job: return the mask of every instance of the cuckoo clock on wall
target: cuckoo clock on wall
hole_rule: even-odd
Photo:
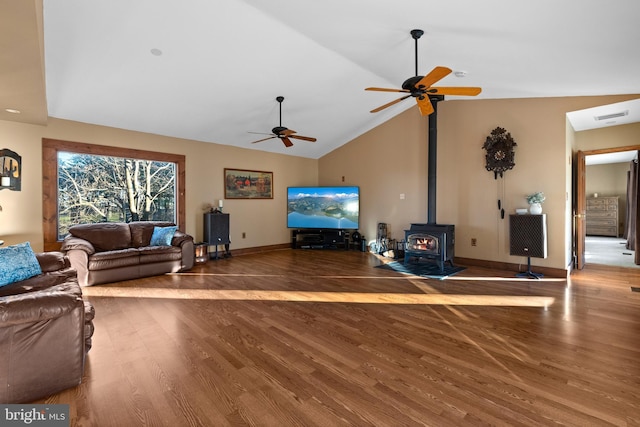
[[[486,151],[485,160],[486,158],[486,170],[494,172],[494,177],[496,180],[498,176],[503,177],[504,172],[511,169],[515,166],[515,158],[514,147],[517,145],[510,134],[504,128],[496,127],[486,139],[483,147]]]

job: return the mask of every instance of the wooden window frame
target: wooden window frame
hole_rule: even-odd
[[[148,160],[175,163],[177,167],[176,176],[176,208],[177,224],[180,230],[185,231],[186,222],[185,203],[185,170],[186,160],[184,155],[157,152],[84,143],[42,138],[42,168],[43,190],[43,227],[44,251],[59,251],[61,247],[61,242],[58,238],[58,218],[57,214],[58,196],[58,151],[75,153]]]

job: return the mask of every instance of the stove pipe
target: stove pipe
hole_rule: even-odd
[[[428,224],[436,224],[436,198],[437,176],[437,114],[438,102],[444,100],[444,95],[433,95],[429,98],[434,108],[434,112],[428,116],[428,124],[429,128],[428,137],[428,183],[427,218]]]

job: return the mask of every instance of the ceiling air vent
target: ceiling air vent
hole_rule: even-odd
[[[615,113],[602,115],[598,116],[594,116],[595,121],[609,120],[615,118],[626,116],[630,113],[626,110],[621,112]]]

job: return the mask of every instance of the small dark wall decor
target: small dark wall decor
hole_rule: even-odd
[[[5,189],[16,191],[21,191],[21,156],[9,149],[2,149],[0,152],[0,190]]]
[[[504,128],[496,127],[486,139],[483,147],[486,151],[485,160],[486,158],[486,170],[494,172],[494,177],[496,180],[498,176],[503,177],[504,172],[511,169],[515,166],[515,154],[513,149],[517,145],[510,134]]]

